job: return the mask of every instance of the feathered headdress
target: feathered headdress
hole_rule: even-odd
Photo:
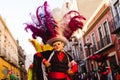
[[[52,36],[56,36],[54,35],[58,33],[55,31],[56,24],[51,14],[51,11],[47,8],[49,8],[47,2],[45,2],[43,6],[39,6],[36,11],[36,16],[32,15],[31,16],[31,17],[33,21],[33,23],[29,24],[26,23],[26,25],[27,25],[25,29],[27,32],[27,29],[30,29],[31,30],[33,34],[32,35],[33,38],[36,39],[36,37],[41,37],[42,38],[44,43],[46,43],[48,39]]]
[[[62,29],[59,31],[62,31],[63,35],[69,40],[71,36],[74,32],[75,31],[79,28],[82,29],[83,25],[83,24],[82,20],[86,20],[83,16],[79,14],[79,12],[73,10],[71,11],[70,11],[64,15],[64,16],[59,28]]]
[[[25,29],[27,32],[27,29],[30,29],[31,30],[33,34],[32,35],[33,38],[40,37],[41,37],[44,43],[47,43],[51,45],[54,41],[58,40],[62,40],[66,45],[67,43],[74,31],[75,31],[79,28],[82,29],[83,25],[82,19],[83,20],[85,20],[85,18],[78,13],[80,12],[75,11],[71,11],[65,14],[65,16],[63,18],[62,22],[59,23],[55,21],[53,17],[51,12],[47,3],[47,1],[45,1],[43,6],[39,6],[36,11],[36,16],[31,15],[33,21],[34,22],[30,24],[26,23],[26,25],[27,25]]]

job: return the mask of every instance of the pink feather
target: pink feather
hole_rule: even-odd
[[[78,28],[82,29],[83,25],[83,24],[82,20],[86,20],[84,17],[79,14],[79,12],[73,10],[71,11],[66,14],[65,15],[63,19],[64,21],[63,25],[64,25],[63,35],[69,40],[72,35]],[[62,26],[62,28],[63,28],[63,27]],[[69,30],[69,31],[68,32],[68,30]]]
[[[49,6],[46,0],[43,5],[38,7],[36,11],[36,16],[32,15],[31,14],[31,18],[33,22],[32,24],[25,24],[27,25],[25,29],[27,31],[29,28],[33,34],[32,35],[33,38],[40,37],[41,37],[44,43],[48,42],[46,41],[53,37],[57,35],[61,34],[67,38],[69,40],[71,36],[74,32],[75,31],[79,28],[82,29],[83,25],[82,19],[83,20],[85,20],[85,18],[78,13],[80,12],[74,11],[75,10],[69,12],[64,16],[62,21],[63,21],[62,25],[61,23],[62,27],[58,27],[57,25],[57,21],[56,23],[49,8]]]

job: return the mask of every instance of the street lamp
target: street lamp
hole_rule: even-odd
[[[19,61],[19,65],[21,66],[25,64],[21,61]]]
[[[73,36],[71,37],[72,45],[74,48],[74,57],[76,61],[79,60],[79,55],[80,57],[78,50],[78,39],[75,37],[77,36]]]
[[[77,61],[78,67],[78,73],[81,72],[81,68],[82,70],[81,66],[82,62],[80,55],[82,55],[80,53],[79,46],[79,42],[76,36],[72,36],[74,37],[71,37],[71,40],[73,44],[72,45],[74,48],[74,56],[76,63]]]
[[[20,76],[21,80],[23,80],[23,75],[25,74],[22,74],[23,70],[24,63],[21,61],[19,61],[20,69]]]
[[[87,43],[86,42],[84,46],[87,46],[88,50],[88,55],[92,54],[91,53],[91,51],[90,51],[92,43],[88,42]]]
[[[88,52],[86,52],[87,56],[86,57],[90,56],[91,52],[90,50],[92,43],[88,42],[87,43],[86,42],[84,46],[86,46],[88,50]],[[90,64],[89,60],[87,61],[86,62],[86,66],[88,73],[90,70]]]

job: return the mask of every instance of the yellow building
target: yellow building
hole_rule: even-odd
[[[8,62],[4,60],[4,59],[0,57],[0,80],[6,78],[10,79],[8,78],[10,78],[10,74],[9,74],[12,70],[16,76],[20,74],[19,71],[20,70],[16,67],[12,65]]]
[[[4,21],[0,15],[0,80],[7,78],[9,78],[9,73],[12,72],[17,76],[18,75],[19,77],[20,74],[18,62],[18,53],[17,46],[18,46],[16,41],[13,37],[6,25]]]

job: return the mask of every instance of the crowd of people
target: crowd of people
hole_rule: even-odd
[[[116,80],[120,80],[120,66],[119,65],[115,65],[111,67],[111,68],[104,65],[105,66],[98,64],[98,69],[93,71],[83,72],[77,72],[77,73],[73,75],[73,80]],[[110,71],[112,75],[111,77],[113,78],[111,79],[110,76]]]

